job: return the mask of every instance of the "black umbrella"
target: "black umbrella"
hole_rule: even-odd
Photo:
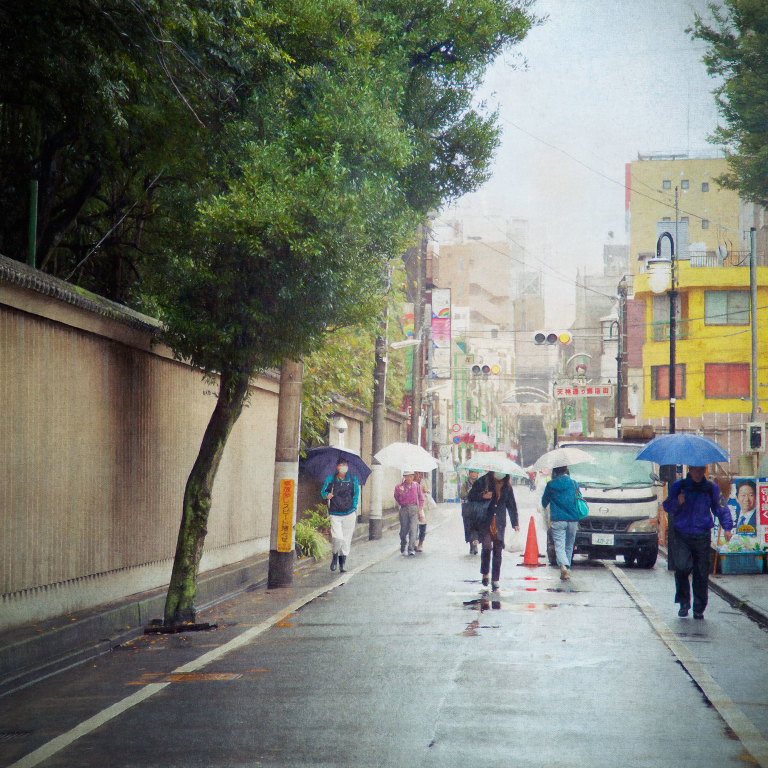
[[[372,471],[357,453],[347,450],[332,446],[321,446],[308,450],[305,458],[300,459],[300,467],[318,481],[324,481],[328,476],[336,474],[336,464],[340,458],[347,462],[349,469],[349,474],[357,477],[359,484],[363,485]]]

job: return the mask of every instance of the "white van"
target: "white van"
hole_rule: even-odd
[[[658,523],[661,485],[652,462],[635,460],[644,444],[618,441],[583,441],[575,440],[559,443],[559,447],[572,446],[591,454],[595,461],[569,465],[569,473],[578,484],[589,509],[588,515],[579,522],[574,551],[596,559],[615,559],[617,555],[622,555],[627,565],[635,563],[642,568],[653,568],[658,554]]]

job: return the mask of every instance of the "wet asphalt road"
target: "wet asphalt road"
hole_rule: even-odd
[[[142,638],[104,658],[69,671],[0,700],[1,731],[20,735],[0,742],[0,765],[60,767],[258,766],[553,767],[576,766],[698,768],[758,765],[668,645],[679,643],[728,704],[757,734],[747,746],[759,751],[768,737],[768,634],[712,593],[705,621],[679,620],[672,602],[673,578],[661,560],[653,570],[620,569],[624,585],[602,564],[577,561],[571,582],[561,582],[556,569],[521,567],[522,552],[505,552],[499,595],[489,593],[480,586],[479,557],[467,555],[457,505],[444,505],[432,518],[423,555],[400,557],[395,532],[352,550],[344,584],[324,566],[299,572],[291,590],[246,592],[212,609],[200,619],[220,623],[216,632]],[[50,741],[93,716],[98,720],[57,751]],[[516,491],[521,509],[531,511],[535,496],[523,488]],[[195,668],[194,659],[221,649],[227,652]],[[147,698],[128,709],[125,699],[133,694]],[[517,544],[524,545],[525,523]]]

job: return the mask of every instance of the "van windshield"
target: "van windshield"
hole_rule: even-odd
[[[574,480],[581,485],[588,485],[604,487],[638,487],[654,484],[651,475],[654,465],[648,461],[634,459],[643,446],[608,444],[587,444],[581,443],[576,446],[593,456],[595,461],[569,465],[569,473]]]

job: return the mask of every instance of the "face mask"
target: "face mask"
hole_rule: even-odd
[[[494,472],[494,478],[498,480],[504,479],[506,477],[506,473]]]
[[[346,474],[348,470],[348,466],[346,465],[341,465],[339,466],[338,467],[338,472],[341,476],[342,475]]]

